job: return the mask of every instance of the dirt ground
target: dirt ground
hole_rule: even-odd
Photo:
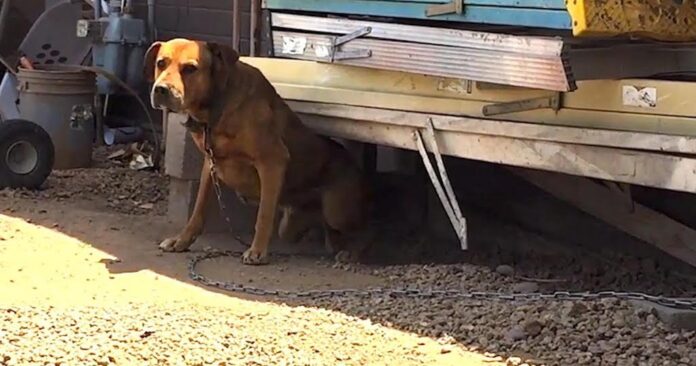
[[[372,297],[368,298],[346,297],[286,302],[273,298],[245,296],[203,287],[187,278],[187,258],[192,253],[164,254],[157,249],[158,241],[178,230],[164,218],[168,179],[151,172],[135,172],[116,162],[106,162],[103,154],[97,154],[97,165],[92,169],[53,173],[42,192],[0,191],[0,328],[0,365],[519,365],[523,364],[552,365],[696,365],[696,339],[694,332],[668,329],[651,313],[615,300],[580,303],[552,301],[520,303]],[[468,291],[595,290],[611,287],[684,296],[695,294],[696,288],[688,273],[678,278],[661,264],[638,258],[622,259],[623,266],[574,253],[555,253],[551,262],[542,254],[529,254],[502,266],[498,257],[467,255],[450,264],[371,265],[337,266],[328,260],[304,255],[277,257],[269,267],[246,267],[234,259],[215,259],[201,265],[200,271],[211,278],[236,281],[261,287],[294,290],[414,285],[427,288],[455,288]],[[471,225],[485,227],[478,234],[501,241],[520,241],[532,246],[549,246],[548,240],[490,219],[472,217]],[[198,252],[207,247],[240,249],[228,236],[203,236],[192,250]]]
[[[298,307],[219,294],[195,286],[186,279],[186,255],[160,255],[156,245],[157,240],[172,230],[161,216],[142,217],[90,210],[88,202],[74,203],[18,200],[11,203],[0,218],[0,291],[4,294],[0,302],[1,314],[0,363],[9,365],[40,364],[84,365],[93,364],[135,365],[140,364],[184,364],[275,365],[279,364],[336,365],[406,365],[427,364],[450,365],[481,365],[487,358],[454,345],[400,331],[338,312],[312,307]],[[338,270],[324,269],[323,273],[312,272],[305,267],[303,278],[325,281],[332,277],[338,285],[355,286],[378,283],[377,279],[359,275],[342,279]],[[295,265],[289,277],[303,273]],[[206,271],[212,277],[216,271]]]

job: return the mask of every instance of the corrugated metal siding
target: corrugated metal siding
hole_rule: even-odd
[[[182,37],[214,41],[231,44],[232,40],[233,25],[232,0],[158,0],[156,4],[156,21],[159,38],[165,40],[177,37]],[[250,1],[241,0],[240,4],[241,12],[241,25],[240,48],[242,54],[249,54],[249,18]],[[146,0],[133,0],[134,9],[137,16],[146,18],[147,11]]]

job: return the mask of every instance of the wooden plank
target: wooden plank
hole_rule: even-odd
[[[663,214],[637,203],[630,207],[626,203],[623,197],[602,186],[587,179],[565,175],[514,168],[511,171],[554,196],[601,220],[637,238],[642,240],[691,265],[696,267],[696,231],[674,220]]]
[[[286,99],[345,104],[430,113],[482,117],[482,107],[490,103],[506,102],[546,96],[549,92],[529,89],[481,90],[469,81],[416,74],[296,60],[265,58],[243,58],[242,60],[260,69]],[[561,110],[556,113],[545,109],[504,115],[506,120],[534,123],[683,135],[696,135],[696,103],[688,103],[688,96],[696,94],[696,82],[630,79],[632,80],[607,80],[578,83],[578,90],[563,95]],[[624,88],[642,89],[647,87],[655,89],[657,96],[657,106],[645,108],[623,104]]]
[[[512,8],[472,5],[466,5],[466,11],[461,14],[452,14],[430,17],[425,16],[425,9],[432,4],[411,2],[348,0],[264,0],[264,7],[273,10],[287,10],[342,14],[367,15],[387,17],[421,19],[488,24],[505,25],[558,29],[571,29],[571,22],[570,17],[566,10],[523,8]]]
[[[487,103],[464,100],[450,100],[443,98],[416,96],[397,93],[376,92],[362,89],[353,90],[339,89],[315,86],[303,86],[273,83],[281,96],[287,100],[309,101],[324,103],[338,103],[355,106],[364,106],[376,108],[461,116],[483,117],[480,111]],[[521,113],[513,113],[504,115],[507,120],[534,124],[566,126],[624,131],[670,134],[684,136],[696,136],[696,118],[690,117],[658,116],[602,111],[590,111],[564,108],[556,113],[549,108]],[[375,83],[364,85],[369,88]]]
[[[552,142],[665,152],[696,154],[696,137],[608,130],[579,128],[533,124],[505,121],[409,112],[333,104],[289,101],[290,108],[300,113],[358,120],[363,120],[387,124],[419,128],[423,128],[429,118],[437,130],[514,138],[528,140],[538,140]]]
[[[438,131],[438,141],[442,154],[492,163],[564,173],[574,175],[692,193],[696,193],[696,159],[621,149],[567,144],[534,140],[522,140],[513,138],[462,133],[447,131]],[[413,150],[417,149],[413,138],[413,127],[314,115],[300,114],[307,125],[326,135]]]

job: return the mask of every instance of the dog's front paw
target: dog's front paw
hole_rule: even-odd
[[[242,263],[248,265],[264,265],[269,263],[269,261],[267,253],[263,253],[259,251],[252,247],[246,250],[243,254],[242,259]]]
[[[159,247],[162,251],[169,252],[182,252],[188,250],[194,239],[189,239],[179,236],[176,237],[168,238],[164,240],[160,243]]]

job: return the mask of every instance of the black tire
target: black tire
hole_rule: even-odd
[[[23,120],[9,120],[0,122],[0,188],[24,188],[35,189],[40,187],[51,173],[53,168],[55,156],[54,146],[50,137],[44,129],[35,123]]]

